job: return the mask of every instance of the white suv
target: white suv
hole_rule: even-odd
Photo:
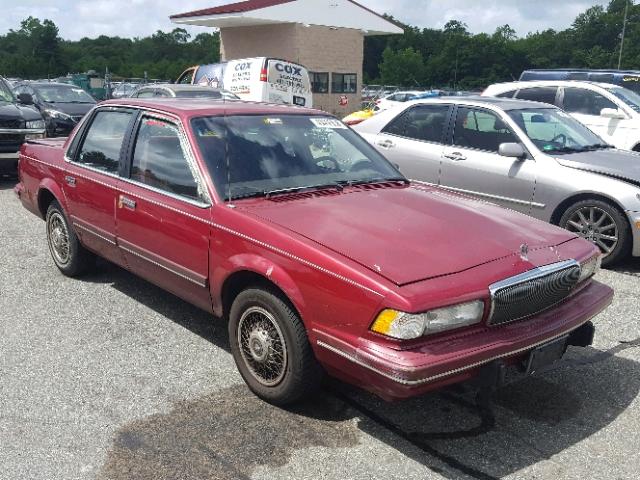
[[[584,124],[610,144],[621,149],[640,151],[640,95],[628,89],[612,84],[577,81],[525,81],[495,84],[490,86],[483,92],[482,96],[490,96],[531,100],[556,105]]]

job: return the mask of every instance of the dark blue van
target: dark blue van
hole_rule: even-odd
[[[578,69],[532,69],[523,71],[520,77],[519,81],[550,80],[575,80],[614,84],[627,88],[640,94],[640,70],[612,70]]]

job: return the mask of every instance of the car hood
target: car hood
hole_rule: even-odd
[[[34,108],[13,103],[0,101],[0,128],[24,128],[24,121],[41,120],[42,117],[38,111]]]
[[[630,182],[640,186],[640,153],[615,149],[609,149],[575,153],[555,157],[560,164],[567,167],[592,172],[616,178]]]
[[[45,107],[49,109],[60,111],[66,114],[73,116],[77,116],[84,115],[92,109],[96,104],[92,103],[46,103]]]
[[[526,243],[530,249],[554,246],[576,238],[574,234],[522,214],[435,188],[412,185],[408,186],[364,187],[346,189],[342,192],[292,195],[237,203],[237,208],[303,236],[352,260],[398,285],[402,285],[466,270],[499,258],[520,254],[521,246]]]

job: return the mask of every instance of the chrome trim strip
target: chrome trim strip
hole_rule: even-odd
[[[508,202],[520,205],[530,205],[533,207],[542,209],[546,208],[546,204],[534,202],[525,201],[518,199],[479,192],[438,184],[419,180],[411,179],[411,182],[444,189],[458,193],[466,194],[468,195]]]
[[[124,183],[134,185],[162,195],[166,196],[175,200],[181,201],[202,209],[205,209],[211,207],[211,203],[206,203],[195,200],[166,191],[160,189],[135,180],[118,177]],[[135,196],[140,199],[143,200],[158,204],[160,206],[166,206],[157,202],[153,202],[146,198],[136,194],[122,190],[124,194]]]
[[[139,253],[122,245],[119,245],[119,248],[150,263],[170,272],[175,275],[199,286],[203,288],[207,288],[207,284],[193,278],[191,278],[187,275],[181,273],[174,270]]]
[[[341,275],[288,252],[239,232],[233,230],[220,224],[212,223],[211,225],[230,234],[232,234],[256,244],[269,249],[277,253],[310,267],[329,275],[351,285],[362,289],[378,296],[383,297],[385,296],[379,292]]]
[[[318,345],[356,364],[403,385],[414,386],[427,383],[471,369],[481,366],[487,363],[521,353],[557,339],[579,328],[583,325],[602,312],[608,305],[608,304],[580,324],[564,330],[560,333],[546,339],[527,346],[498,355],[461,367],[428,377],[416,380],[408,380],[397,377],[380,370],[359,360],[351,355],[321,341],[321,340],[316,341]],[[407,372],[415,371],[417,369],[408,369]]]
[[[0,134],[42,134],[46,133],[44,128],[40,129],[33,129],[23,128],[15,129],[3,128],[1,129],[0,130]]]
[[[73,221],[73,225],[78,228],[88,233],[97,237],[114,246],[118,245],[117,244],[116,242],[96,232],[91,229],[84,226],[78,223],[74,222]]]

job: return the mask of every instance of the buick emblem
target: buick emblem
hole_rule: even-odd
[[[522,260],[528,260],[529,246],[525,243],[520,246],[520,256]]]

